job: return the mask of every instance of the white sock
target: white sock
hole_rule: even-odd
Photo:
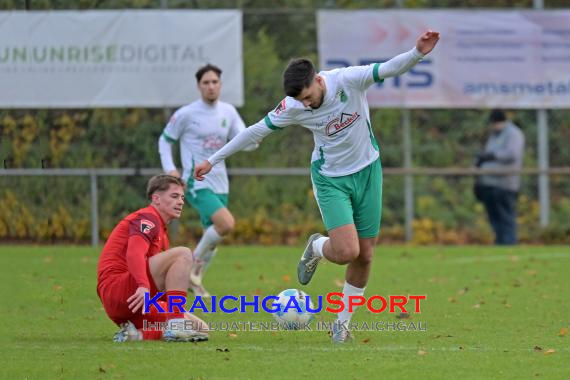
[[[348,328],[352,316],[355,310],[355,307],[353,307],[353,312],[349,312],[348,303],[348,296],[363,296],[364,294],[365,288],[358,288],[353,286],[345,281],[343,292],[344,295],[343,300],[345,307],[343,311],[339,312],[337,320],[338,323],[345,323],[345,326]]]
[[[194,252],[194,257],[197,259],[202,259],[202,256],[205,256],[206,253],[214,250],[218,243],[222,240],[222,236],[218,234],[213,225],[205,230],[203,235],[198,244]]]
[[[205,263],[204,272],[205,272],[211,261],[216,254],[216,249],[215,247],[212,249],[207,251],[201,256],[201,260]]]
[[[317,239],[312,243],[313,252],[315,252],[318,256],[322,257],[324,256],[323,251],[323,249],[325,242],[329,240],[329,237],[321,237]]]

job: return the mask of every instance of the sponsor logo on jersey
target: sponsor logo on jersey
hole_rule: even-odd
[[[325,131],[327,136],[332,136],[345,129],[353,125],[361,116],[356,112],[352,113],[354,114],[344,113],[341,114],[340,118],[335,118],[326,124]]]
[[[152,222],[146,219],[142,219],[141,221],[140,228],[142,233],[148,235],[155,226],[156,225]]]
[[[225,145],[225,141],[217,134],[213,133],[202,137],[203,145],[202,144],[204,151],[207,155],[210,155],[216,152],[220,149]]]
[[[275,109],[274,111],[276,115],[278,115],[286,110],[286,99],[283,99]]]

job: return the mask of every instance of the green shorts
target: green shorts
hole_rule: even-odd
[[[200,189],[192,192],[186,190],[185,196],[188,203],[198,211],[202,225],[205,227],[210,227],[213,223],[211,219],[212,215],[222,208],[226,208],[228,203],[228,194],[217,194],[209,189]]]
[[[382,174],[380,158],[358,172],[353,174],[339,177],[328,177],[319,173],[318,169],[320,165],[318,161],[313,162],[311,166],[311,177],[313,185],[313,189],[325,226],[328,231],[347,224],[354,224],[360,238],[370,238],[375,237],[379,234],[382,208]]]

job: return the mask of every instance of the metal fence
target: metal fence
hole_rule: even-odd
[[[517,171],[451,167],[445,168],[410,168],[383,168],[383,174],[387,176],[399,176],[405,178],[403,191],[406,210],[405,214],[406,240],[411,241],[413,234],[412,222],[414,218],[414,188],[413,177],[418,176],[475,176],[487,174],[509,175],[514,174],[537,176],[542,179],[546,186],[539,186],[540,214],[540,226],[547,226],[549,222],[549,177],[556,175],[570,176],[570,167],[525,168]],[[37,176],[41,177],[64,176],[90,177],[91,244],[96,247],[99,243],[99,236],[98,177],[113,176],[150,176],[162,173],[160,168],[102,168],[94,169],[78,168],[76,169],[0,169],[0,177],[15,176]],[[310,172],[308,168],[229,168],[229,176],[309,176]]]

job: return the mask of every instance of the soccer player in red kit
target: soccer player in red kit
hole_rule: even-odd
[[[193,260],[191,250],[185,247],[177,247],[170,249],[166,226],[171,221],[180,217],[184,203],[184,188],[180,179],[167,175],[158,175],[149,180],[147,188],[147,197],[150,201],[150,205],[132,213],[119,222],[112,232],[104,247],[99,260],[97,292],[110,319],[122,328],[113,339],[118,342],[130,340],[149,340],[162,339],[168,341],[202,341],[208,339],[206,324],[198,318],[188,313],[179,312],[167,313],[159,313],[155,308],[151,308],[149,313],[143,314],[144,299],[145,293],[149,293],[149,300],[158,292],[165,292],[166,299],[170,296],[181,296],[186,297]],[[154,325],[158,322],[168,322],[165,332],[158,329],[143,329],[145,320]],[[164,310],[168,310],[166,302],[160,301]],[[184,323],[188,318],[193,324]],[[176,306],[173,311],[181,311]]]

